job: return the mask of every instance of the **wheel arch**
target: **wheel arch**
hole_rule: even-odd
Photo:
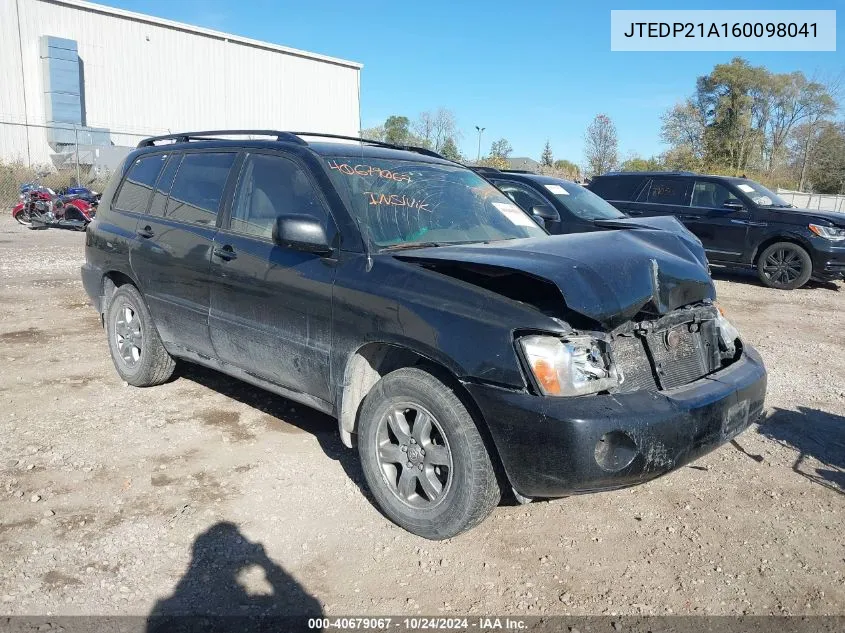
[[[419,367],[428,371],[445,384],[451,387],[470,413],[484,441],[501,483],[505,474],[499,454],[480,409],[469,392],[464,386],[456,373],[442,362],[413,348],[390,342],[369,342],[360,346],[348,359],[344,372],[343,381],[340,387],[337,408],[338,424],[342,442],[348,447],[354,447],[361,406],[366,395],[381,378],[394,370],[406,367]]]
[[[114,269],[104,273],[101,280],[101,286],[100,291],[103,298],[101,305],[102,315],[107,314],[109,301],[119,287],[126,284],[132,285],[140,291],[140,287],[134,278],[130,275],[122,271]]]
[[[811,248],[807,239],[795,233],[777,233],[777,234],[766,236],[762,241],[757,244],[752,253],[751,260],[752,265],[756,266],[758,257],[764,250],[773,244],[780,242],[786,242],[793,243],[801,247],[809,253],[811,252]]]

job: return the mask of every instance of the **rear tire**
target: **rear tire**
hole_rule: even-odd
[[[428,539],[438,540],[452,537],[475,526],[488,516],[500,500],[500,491],[492,461],[473,418],[455,391],[426,371],[416,368],[403,368],[386,375],[373,388],[365,398],[360,413],[358,443],[363,470],[368,486],[384,514],[404,529]]]
[[[26,211],[22,210],[14,216],[15,220],[20,224],[24,226],[30,227],[32,224],[30,217],[30,214]]]
[[[791,290],[799,288],[809,280],[812,274],[812,260],[808,252],[800,245],[790,242],[778,242],[769,246],[759,254],[756,264],[758,277],[765,286],[776,289]]]
[[[165,349],[160,339],[148,309],[139,291],[129,283],[119,287],[109,301],[106,316],[106,328],[109,346],[113,362],[118,373],[128,384],[139,387],[155,386],[165,382],[174,374],[175,362]]]

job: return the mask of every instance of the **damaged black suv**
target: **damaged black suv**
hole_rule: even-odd
[[[762,412],[767,376],[760,358],[718,310],[704,252],[696,238],[676,231],[674,220],[654,218],[600,232],[551,237],[495,187],[472,171],[427,151],[368,141],[326,142],[326,135],[282,132],[229,131],[179,134],[144,140],[112,179],[88,232],[83,283],[103,321],[116,371],[131,385],[147,387],[168,381],[178,359],[201,364],[336,416],[343,443],[357,446],[367,483],[383,513],[402,527],[425,538],[447,539],[481,522],[511,488],[519,501],[628,486],[659,476],[702,455],[745,429]],[[269,140],[230,140],[245,133],[271,136]]]

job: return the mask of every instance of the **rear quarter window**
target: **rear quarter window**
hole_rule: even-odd
[[[643,176],[626,176],[600,176],[594,179],[589,186],[589,190],[607,200],[626,201],[633,201],[641,188],[643,183],[646,178]]]
[[[120,210],[141,213],[145,213],[156,181],[168,155],[158,154],[150,156],[143,156],[135,160],[129,169],[115,201],[113,207]]]

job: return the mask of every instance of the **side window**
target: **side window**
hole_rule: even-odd
[[[497,187],[519,206],[530,213],[531,207],[539,205],[550,205],[540,195],[524,185],[502,181],[494,181]]]
[[[622,201],[633,201],[645,180],[642,176],[619,175],[621,176],[600,176],[595,178],[587,188],[598,195],[607,200]]]
[[[165,211],[165,217],[192,223],[206,225],[214,225],[229,172],[236,155],[235,153],[190,153],[184,155],[175,176]]]
[[[293,161],[279,156],[259,154],[250,154],[244,163],[234,197],[230,230],[240,233],[270,239],[276,218],[282,215],[295,214],[311,215],[326,225],[328,215],[317,193],[304,171]]]
[[[741,201],[723,185],[712,182],[696,181],[693,192],[691,206],[700,207],[718,208],[723,206],[727,202],[731,202],[740,203]]]
[[[154,185],[167,157],[165,153],[138,158],[130,168],[113,205],[117,209],[145,214]]]
[[[688,204],[689,198],[687,194],[688,183],[682,179],[655,179],[651,180],[650,184],[642,191],[637,200],[639,202],[646,202],[659,204],[680,205]]]
[[[167,199],[171,189],[175,175],[179,167],[182,158],[182,154],[175,154],[170,156],[169,160],[162,171],[155,188],[151,205],[150,204],[149,214],[159,216],[163,216]]]

